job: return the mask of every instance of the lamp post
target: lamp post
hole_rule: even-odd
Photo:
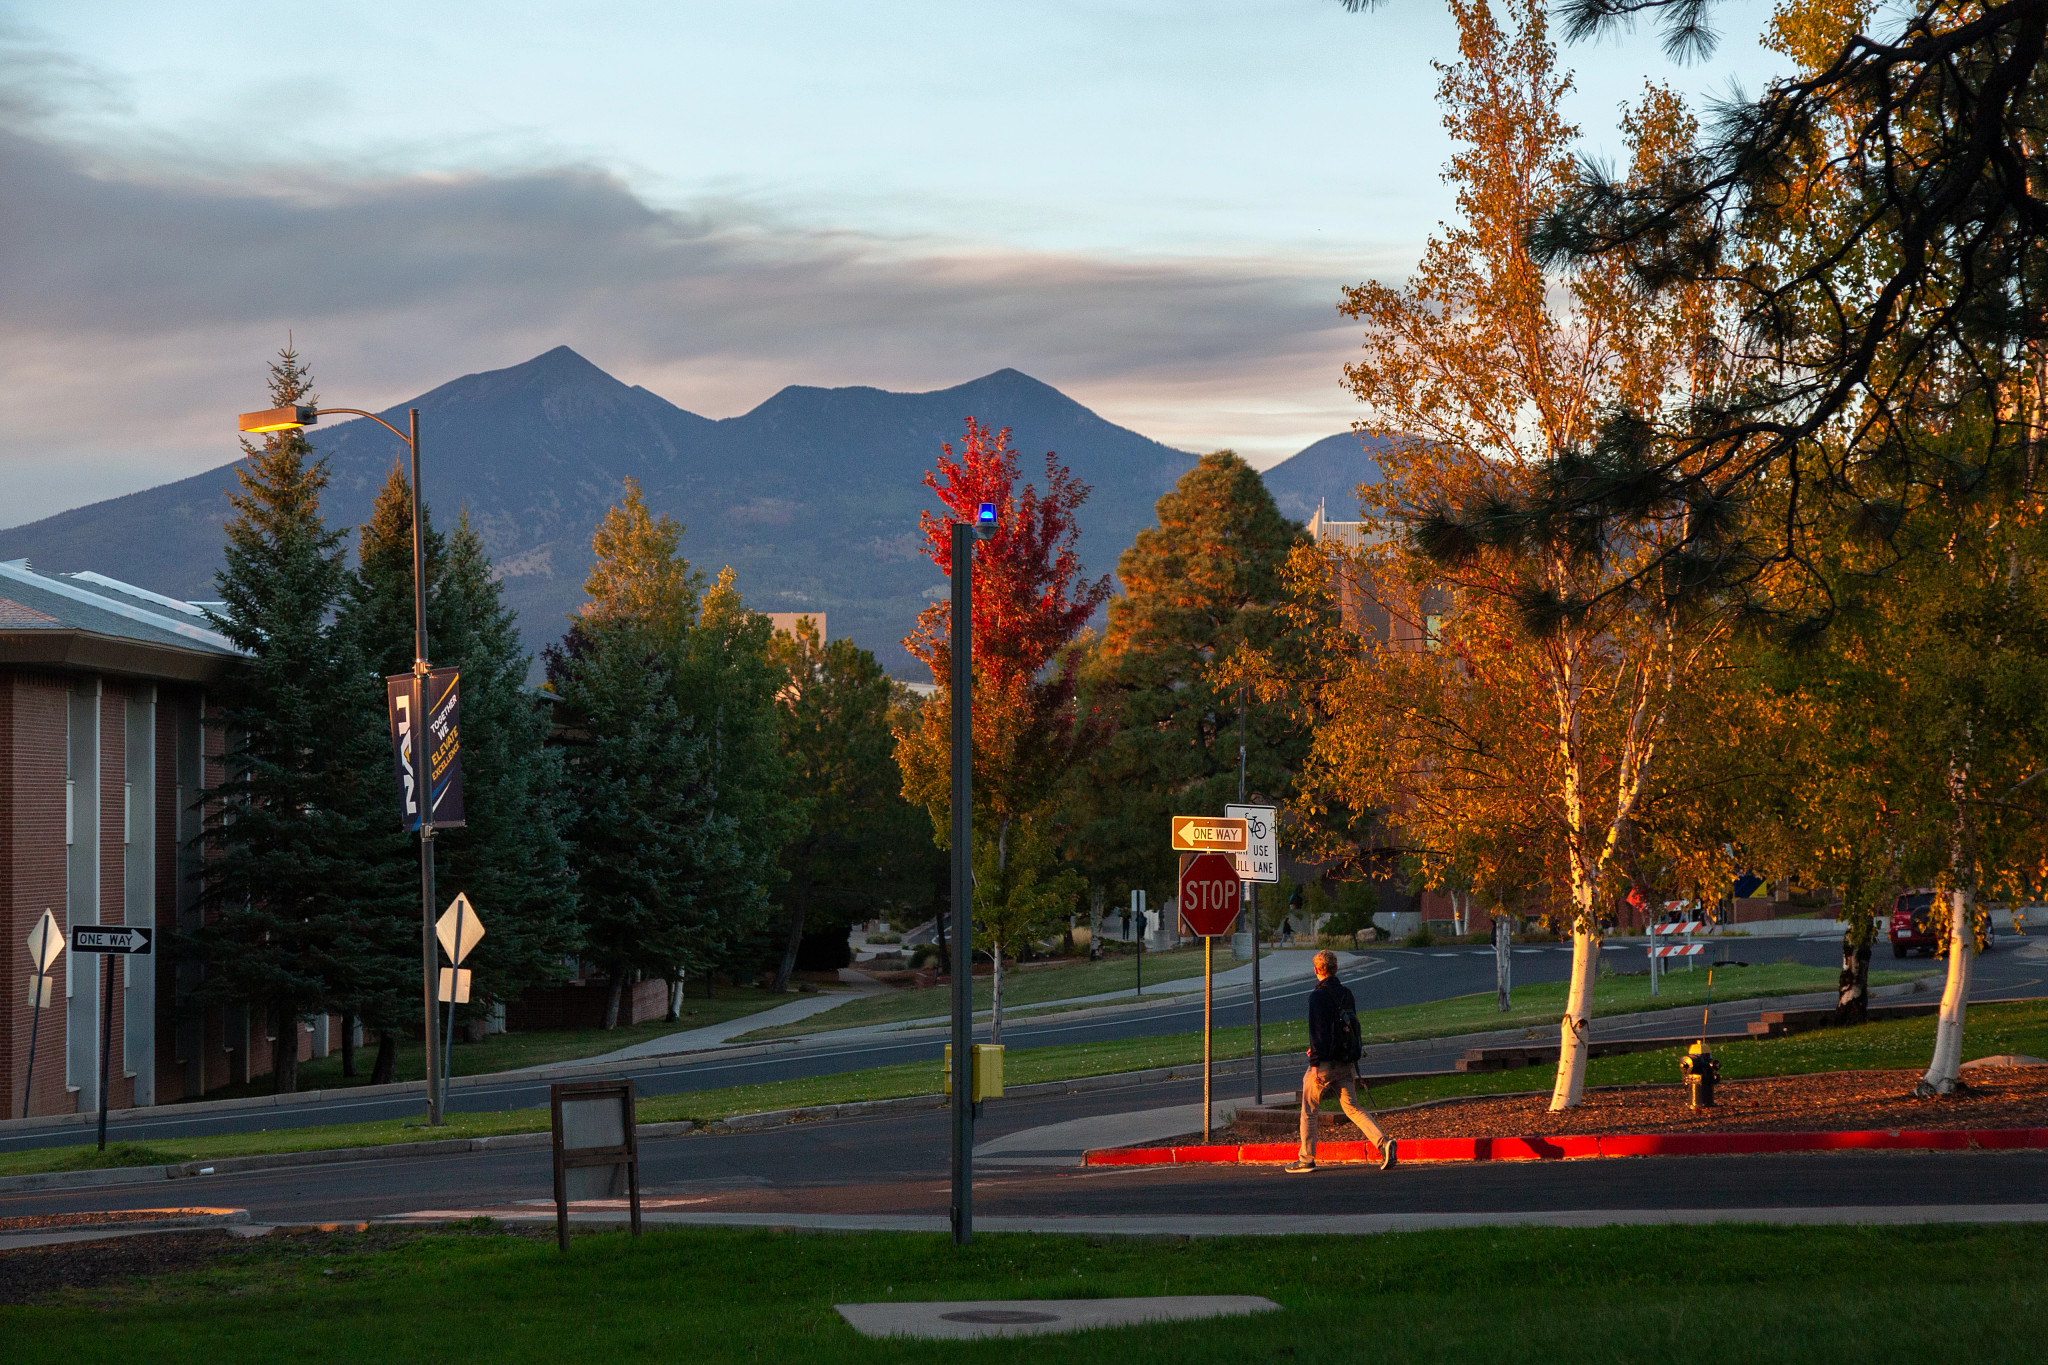
[[[411,466],[411,506],[415,609],[415,697],[425,699],[428,668],[424,530],[421,511],[420,413],[410,408],[410,433],[403,432],[376,414],[366,410],[289,405],[278,409],[240,414],[239,430],[258,435],[313,426],[322,416],[345,415],[367,418],[388,429],[408,446]],[[443,1121],[445,1095],[437,1053],[437,961],[434,922],[434,823],[430,776],[422,785],[419,830],[421,893],[424,1031],[429,1125],[438,1127]],[[416,718],[415,735],[424,734]]]
[[[974,542],[992,535],[996,527],[996,509],[992,503],[981,503],[974,523],[953,522],[950,533],[951,623],[950,631],[952,988],[951,1003],[952,1232],[956,1246],[970,1243],[972,1235],[973,1061],[972,1050],[972,736],[972,575]]]

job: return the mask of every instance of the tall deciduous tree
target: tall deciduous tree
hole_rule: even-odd
[[[223,783],[208,794],[203,924],[186,943],[206,964],[198,999],[267,1010],[274,1039],[273,1076],[279,1094],[295,1090],[301,1018],[389,993],[398,960],[384,948],[381,931],[404,888],[388,876],[402,841],[394,822],[375,819],[389,762],[380,690],[349,638],[330,624],[345,582],[343,533],[326,529],[318,508],[328,473],[300,431],[271,433],[258,448],[245,441],[222,570],[220,626],[249,656],[220,686],[220,723],[227,739]],[[313,403],[311,375],[288,346],[270,368],[272,404]]]
[[[992,847],[991,876],[978,876],[972,915],[995,960],[994,1033],[1000,1038],[1003,956],[1043,928],[1076,891],[1079,878],[1052,872],[1051,840],[1044,828],[1061,780],[1103,740],[1102,726],[1076,714],[1077,663],[1062,655],[1109,593],[1108,577],[1086,580],[1078,557],[1075,515],[1090,491],[1048,452],[1045,490],[1018,482],[1018,462],[1006,429],[993,432],[969,417],[959,453],[949,443],[924,482],[937,495],[945,513],[919,516],[928,555],[949,576],[951,524],[974,521],[981,503],[993,503],[998,517],[993,537],[976,545],[973,633],[974,789],[977,835]],[[940,846],[950,843],[950,610],[944,602],[925,610],[905,646],[929,667],[940,694],[916,712],[916,724],[896,736],[906,798],[928,808]]]
[[[1597,959],[1601,897],[1649,793],[1680,695],[1720,627],[1718,617],[1678,602],[1672,580],[1639,577],[1673,532],[1673,518],[1579,529],[1551,539],[1522,518],[1462,521],[1450,509],[1512,505],[1546,470],[1599,464],[1602,413],[1661,411],[1695,402],[1717,382],[1709,296],[1681,293],[1659,299],[1633,287],[1617,265],[1596,263],[1549,275],[1529,253],[1525,227],[1551,210],[1572,179],[1574,130],[1558,112],[1570,78],[1557,70],[1540,2],[1505,4],[1505,26],[1485,0],[1453,0],[1462,61],[1442,69],[1446,126],[1461,145],[1449,168],[1460,216],[1434,239],[1403,289],[1372,283],[1350,290],[1343,310],[1367,324],[1363,355],[1346,373],[1370,415],[1363,427],[1386,440],[1386,484],[1360,491],[1379,536],[1360,547],[1349,569],[1417,647],[1392,639],[1370,643],[1327,698],[1310,779],[1352,811],[1380,810],[1417,825],[1533,823],[1528,835],[1551,846],[1568,883],[1574,960],[1552,1108],[1580,1102]],[[1625,121],[1638,175],[1686,153],[1691,125],[1674,96],[1653,89]],[[1675,525],[1726,516],[1723,508],[1680,508]]]

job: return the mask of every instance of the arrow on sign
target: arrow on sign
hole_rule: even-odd
[[[90,925],[72,926],[70,937],[70,948],[75,952],[106,954],[150,954],[154,929],[145,927],[106,927]]]
[[[464,893],[459,893],[436,923],[436,932],[439,943],[451,962],[459,964],[484,936],[485,932],[481,919]]]
[[[28,950],[36,974],[46,973],[64,949],[64,939],[51,910],[47,909],[29,934],[27,941]]]
[[[1196,816],[1172,816],[1171,820],[1172,848],[1179,851],[1240,853],[1248,849],[1248,823],[1243,819]]]

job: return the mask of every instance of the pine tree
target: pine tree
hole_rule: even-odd
[[[771,990],[785,990],[805,934],[850,924],[880,905],[913,903],[929,891],[934,854],[924,813],[903,799],[890,726],[896,687],[870,652],[844,639],[824,642],[813,620],[802,618],[793,633],[778,633],[771,642],[771,655],[789,679],[778,693],[791,808],[808,808],[804,827],[785,846],[783,864],[786,879],[779,896],[788,922]]]
[[[707,746],[706,773],[711,822],[725,834],[704,847],[704,915],[689,956],[677,962],[703,971],[750,975],[764,953],[771,892],[782,880],[782,849],[803,827],[807,802],[791,800],[776,696],[788,683],[788,675],[770,656],[771,625],[764,615],[746,610],[727,566],[705,594],[695,623],[690,627],[679,680],[681,703]]]
[[[522,650],[515,614],[506,606],[481,541],[464,512],[448,540],[436,663],[458,667],[461,680],[462,761],[467,825],[438,835],[449,891],[465,890],[487,920],[489,932],[466,962],[475,973],[468,1013],[475,1014],[561,975],[561,960],[576,948],[580,934],[564,829],[569,813],[561,755],[548,747],[550,704],[535,697],[524,684],[532,658]]]
[[[1204,456],[1156,505],[1157,525],[1142,531],[1118,563],[1123,593],[1110,601],[1108,628],[1082,664],[1081,708],[1114,726],[1113,738],[1090,762],[1070,797],[1070,815],[1092,879],[1137,887],[1172,885],[1175,864],[1163,834],[1173,813],[1216,813],[1239,796],[1239,708],[1247,690],[1228,676],[1227,665],[1240,650],[1293,649],[1301,634],[1277,609],[1286,597],[1279,572],[1303,531],[1279,513],[1260,475],[1229,450]],[[1306,729],[1288,708],[1250,703],[1245,710],[1246,792],[1282,799],[1307,748]]]
[[[778,879],[782,846],[802,821],[801,809],[790,809],[774,699],[788,676],[769,659],[767,619],[744,608],[728,568],[709,590],[679,551],[683,527],[649,512],[636,484],[628,479],[624,498],[602,520],[592,541],[597,560],[585,584],[590,599],[562,644],[547,651],[550,686],[560,692],[576,739],[570,746],[571,840],[589,952],[613,973],[607,1026],[615,1022],[627,977],[633,970],[664,975],[750,968],[761,956],[770,888]]]
[[[204,900],[208,920],[185,944],[207,968],[197,998],[264,1009],[276,1037],[272,1075],[280,1094],[296,1089],[299,1022],[383,988],[384,957],[377,944],[380,912],[392,893],[379,865],[377,832],[367,823],[373,753],[388,763],[382,696],[347,639],[329,624],[344,588],[343,534],[325,528],[318,509],[328,472],[300,431],[269,434],[260,448],[246,442],[218,590],[224,603],[219,625],[249,656],[221,685],[219,723],[227,739],[224,782],[208,793]],[[311,376],[288,346],[271,367],[270,393],[273,404],[311,403]]]
[[[467,825],[437,833],[437,884],[442,902],[466,892],[488,926],[485,937],[465,964],[473,973],[469,1004],[458,1011],[472,1018],[559,973],[560,961],[575,945],[574,899],[562,829],[566,813],[559,756],[546,749],[549,718],[523,685],[530,664],[481,542],[464,513],[452,536],[433,529],[431,509],[423,505],[430,658],[437,667],[455,667],[461,678],[461,754]],[[342,623],[362,642],[378,676],[409,672],[415,648],[411,489],[404,467],[394,465],[358,535],[358,561]],[[390,1002],[378,1016],[404,1018],[407,1002]]]

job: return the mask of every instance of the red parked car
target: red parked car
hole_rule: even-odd
[[[1926,889],[1901,894],[1896,898],[1889,926],[1889,936],[1895,958],[1904,958],[1910,950],[1925,950],[1931,957],[1941,945],[1935,931],[1934,893]]]

